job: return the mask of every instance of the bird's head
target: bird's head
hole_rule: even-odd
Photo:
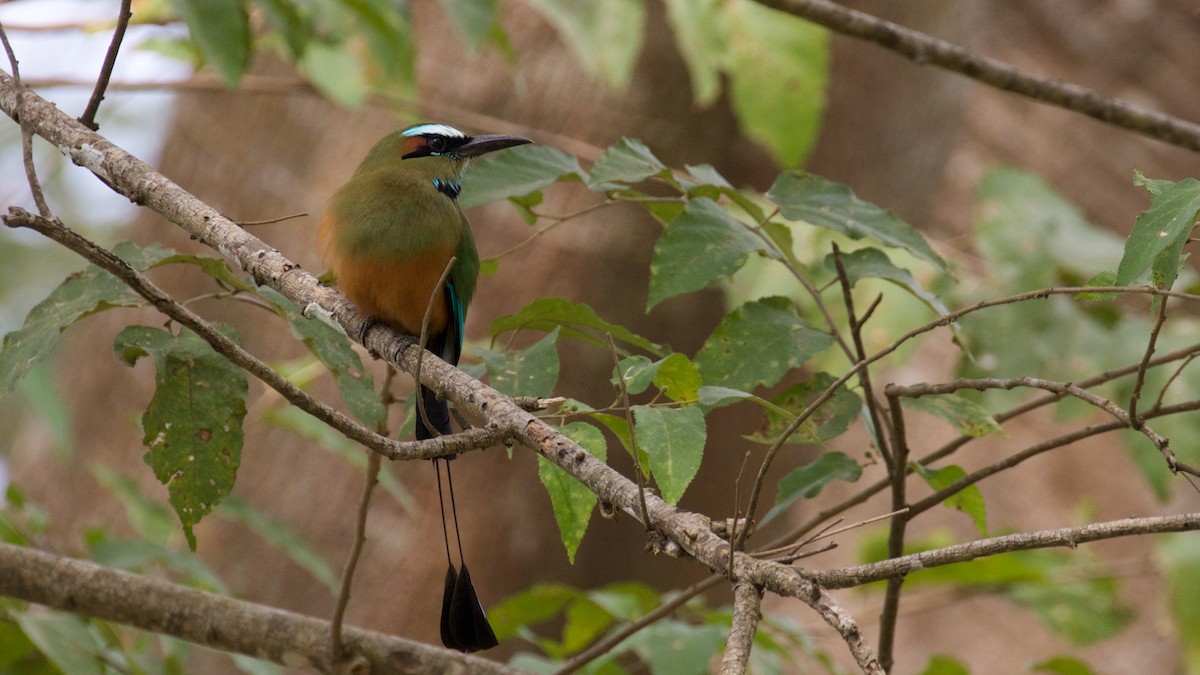
[[[424,123],[409,127],[399,132],[402,146],[402,159],[411,159],[423,157],[444,157],[456,162],[462,162],[493,151],[524,144],[531,143],[529,139],[517,136],[499,135],[485,135],[469,136],[455,128],[442,124]]]

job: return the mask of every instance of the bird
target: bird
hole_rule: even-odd
[[[420,336],[429,312],[426,348],[454,366],[461,356],[466,313],[475,292],[480,262],[471,226],[458,203],[464,169],[473,157],[532,142],[529,138],[506,135],[469,135],[447,124],[421,123],[386,135],[373,146],[346,183],[332,194],[320,224],[317,242],[341,292],[369,317],[368,327],[379,321],[402,333]],[[444,587],[440,626],[441,640],[446,647],[472,653],[499,644],[470,579],[458,533],[457,512],[448,457],[434,458],[448,567]],[[418,441],[451,433],[448,404],[421,384],[415,434]],[[459,568],[453,565],[439,463],[445,463],[447,487],[458,548]]]

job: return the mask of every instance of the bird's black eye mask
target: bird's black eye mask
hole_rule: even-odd
[[[407,159],[428,156],[452,155],[456,149],[471,141],[471,137],[467,136],[459,137],[451,137],[435,134],[413,136],[405,141],[405,154],[402,155],[402,159]]]

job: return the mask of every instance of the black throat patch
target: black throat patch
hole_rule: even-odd
[[[462,189],[461,182],[438,179],[434,179],[433,184],[436,189],[447,196],[452,200],[456,200]]]

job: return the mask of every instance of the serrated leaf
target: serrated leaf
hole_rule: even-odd
[[[6,334],[0,346],[0,394],[6,393],[37,364],[43,361],[53,352],[63,330],[80,319],[96,312],[113,307],[132,307],[144,304],[144,300],[113,275],[94,266],[70,276],[44,299],[31,309],[22,328]]]
[[[715,101],[721,90],[720,76],[727,50],[729,26],[722,11],[722,4],[716,0],[667,0],[667,15],[677,47],[687,66],[695,103],[699,106],[706,107]]]
[[[660,488],[663,499],[672,504],[676,504],[698,471],[701,463],[706,437],[706,430],[703,412],[696,406],[676,408],[633,406],[639,448],[646,453],[651,474]]]
[[[966,397],[956,394],[925,395],[917,398],[904,397],[901,401],[905,408],[933,415],[951,424],[958,432],[971,437],[979,437],[989,434],[996,434],[1008,439],[1007,433],[983,407]]]
[[[170,0],[172,6],[187,25],[192,39],[199,48],[206,62],[213,67],[223,84],[231,89],[236,86],[250,63],[251,39],[249,20],[243,0]]]
[[[532,194],[558,181],[570,178],[583,180],[587,174],[581,167],[577,158],[553,147],[537,145],[522,145],[479,159],[470,166],[463,178],[463,189],[458,200],[461,207],[465,209],[494,201]]]
[[[914,228],[893,213],[874,204],[860,199],[846,186],[803,171],[792,170],[781,173],[767,193],[768,198],[780,207],[781,214],[786,218],[833,230],[855,239],[866,237],[890,247],[902,248],[944,270],[946,263]]]
[[[387,413],[379,392],[375,388],[373,377],[366,373],[360,357],[345,334],[323,322],[304,316],[296,304],[272,289],[263,286],[259,294],[274,306],[283,318],[287,320],[293,336],[305,344],[313,355],[317,357],[330,372],[347,408],[353,416],[370,428],[377,428],[385,422]]]
[[[151,267],[155,268],[171,264],[187,264],[195,266],[204,274],[222,283],[232,289],[245,292],[254,292],[258,289],[250,280],[232,269],[226,259],[201,255],[180,254],[176,253],[155,262]]]
[[[592,167],[591,172],[585,181],[589,188],[595,191],[609,190],[621,187],[620,183],[637,183],[650,177],[670,171],[649,149],[642,141],[631,138],[622,138],[619,142],[605,149]]]
[[[557,328],[566,337],[580,340],[606,348],[608,344],[605,334],[611,334],[614,340],[632,345],[656,355],[661,353],[662,347],[632,332],[627,328],[601,319],[590,306],[583,303],[573,303],[560,298],[538,298],[513,314],[496,318],[488,329],[488,336],[496,336],[508,331],[533,330],[548,332]]]
[[[790,387],[772,397],[770,402],[775,405],[766,409],[765,426],[748,438],[754,441],[771,445],[808,405],[826,390],[836,379],[826,372],[819,372],[804,381]],[[862,408],[862,403],[858,396],[843,385],[803,423],[791,437],[790,443],[822,443],[843,434],[857,417]]]
[[[977,485],[972,484],[966,487],[944,500],[942,505],[961,511],[969,517],[982,535],[987,536],[988,532],[987,525],[986,508],[982,494]],[[951,465],[935,470],[927,468],[918,463],[913,462],[916,471],[935,492],[947,487],[966,476],[966,472],[960,467],[956,465]]]
[[[834,480],[856,482],[861,476],[861,468],[855,460],[840,452],[828,452],[809,463],[791,471],[779,479],[775,504],[759,524],[765,524],[787,508],[796,500],[800,498],[811,499],[817,496],[825,486]]]
[[[1151,271],[1151,284],[1163,288],[1170,288],[1179,273],[1182,253],[1200,212],[1200,182],[1193,178],[1187,178],[1168,187],[1156,183],[1157,194],[1152,193],[1151,207],[1139,215],[1132,231],[1125,244],[1124,254],[1118,266],[1116,284],[1129,285],[1148,271]]]
[[[730,24],[729,61],[730,98],[741,125],[747,135],[764,144],[784,166],[801,165],[814,144],[825,108],[825,91],[829,77],[829,52],[827,31],[817,25],[752,2],[725,3],[725,21]]]
[[[147,326],[129,326],[114,340],[114,351],[130,366],[143,356],[153,356],[156,366],[155,393],[142,419],[144,442],[149,449],[144,458],[159,480],[168,487],[171,504],[179,517],[190,548],[195,550],[196,540],[192,528],[231,491],[235,480],[243,442],[242,421],[246,413],[245,402],[247,383],[245,374],[193,333],[185,331],[178,336]]]
[[[680,294],[706,288],[728,277],[741,268],[750,253],[763,250],[761,242],[740,223],[733,219],[725,209],[706,197],[689,200],[683,212],[669,223],[656,245],[650,267],[650,277],[647,312],[661,301]]]
[[[491,386],[510,396],[528,396],[547,397],[551,395],[558,379],[560,366],[556,347],[559,331],[556,327],[539,341],[518,351],[506,352],[476,348],[475,351],[485,363]]]
[[[499,0],[439,0],[446,14],[454,24],[459,33],[463,37],[469,52],[473,54],[477,52],[492,31],[496,23],[498,12]]]
[[[636,395],[642,393],[650,386],[657,371],[659,362],[653,362],[645,356],[635,355],[621,360],[614,368],[614,372],[610,380],[615,388],[619,389],[623,383],[626,391],[631,395]]]
[[[575,555],[587,529],[597,498],[587,487],[539,454],[539,478],[549,494],[555,517],[569,561],[573,564]],[[607,445],[602,433],[593,426],[580,422],[573,422],[558,428],[561,432],[600,460],[605,462],[607,455]]]
[[[809,327],[797,314],[790,300],[779,295],[749,302],[727,314],[697,354],[694,361],[706,384],[723,386],[748,392],[759,385],[774,386],[789,370],[800,366],[832,344],[832,337],[828,334]]]
[[[634,64],[641,47],[645,17],[645,4],[637,0],[609,0],[603,3],[590,0],[530,0],[530,4],[536,9],[553,25],[589,75],[602,78],[615,89],[623,89],[629,82]]]

